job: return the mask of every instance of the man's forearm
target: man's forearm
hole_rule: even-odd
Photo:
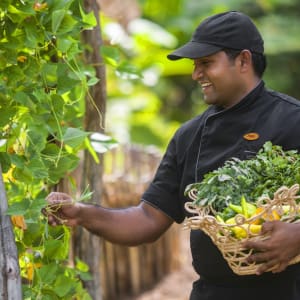
[[[130,246],[134,246],[155,241],[170,225],[173,222],[170,220],[161,226],[152,217],[152,215],[148,215],[144,210],[142,206],[138,206],[120,209],[116,209],[104,208],[100,206],[90,205],[88,204],[81,207],[78,220],[78,224],[82,226],[92,233],[102,237],[111,242]]]

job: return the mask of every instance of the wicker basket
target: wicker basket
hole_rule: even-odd
[[[286,222],[297,222],[297,216],[299,218],[300,204],[297,204],[299,185],[296,184],[289,188],[285,187],[280,188],[275,192],[273,200],[262,196],[257,202],[257,206],[262,208],[260,213],[248,219],[244,216],[239,214],[235,216],[235,224],[228,224],[218,221],[215,216],[216,214],[211,207],[199,207],[194,205],[193,202],[187,202],[185,205],[186,210],[194,215],[186,219],[185,228],[193,229],[200,229],[208,235],[221,252],[225,260],[227,261],[233,272],[239,275],[246,275],[255,274],[258,264],[254,263],[247,263],[246,258],[252,254],[253,249],[246,249],[242,247],[242,243],[246,240],[260,240],[267,239],[269,236],[264,236],[259,233],[253,233],[250,226],[257,220],[261,220],[262,216],[273,214],[274,209],[280,217],[280,220]],[[232,235],[232,228],[236,226],[240,227],[244,232],[244,236],[241,240]],[[196,200],[197,190],[193,189],[189,193],[190,200]],[[290,265],[300,261],[300,255],[291,260]],[[289,213],[284,213],[284,207],[289,206]]]

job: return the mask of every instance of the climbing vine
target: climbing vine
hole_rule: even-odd
[[[99,79],[95,77],[94,69],[84,64],[83,52],[85,45],[80,42],[81,31],[91,29],[97,24],[94,15],[85,13],[80,0],[49,0],[40,2],[36,0],[1,0],[0,7],[0,160],[9,206],[7,213],[11,216],[14,226],[23,286],[24,299],[91,299],[82,286],[82,280],[89,280],[87,265],[77,259],[75,266],[68,266],[68,255],[70,236],[69,228],[62,227],[49,227],[41,212],[47,194],[59,181],[77,167],[79,161],[78,152],[87,147],[95,158],[96,156],[90,143],[89,134],[83,130],[84,103],[89,87],[97,83]]]

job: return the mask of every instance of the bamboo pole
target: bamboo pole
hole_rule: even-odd
[[[105,65],[99,51],[102,44],[101,27],[99,16],[100,8],[96,1],[92,0],[83,0],[84,9],[88,13],[93,12],[97,21],[97,25],[91,30],[84,31],[82,35],[85,44],[90,46],[85,48],[84,56],[86,63],[95,68],[96,76],[101,80],[95,85],[89,88],[89,93],[86,97],[85,130],[91,132],[104,132],[106,97],[106,82]],[[101,269],[100,263],[101,259],[101,241],[98,236],[94,235],[83,228],[79,227],[74,232],[74,255],[78,257],[88,264],[90,272],[92,276],[92,280],[85,282],[84,285],[87,289],[93,300],[102,300]],[[91,202],[95,204],[101,204],[102,194],[102,157],[99,153],[98,158],[101,163],[98,165],[88,151],[85,151],[82,166],[81,190],[84,190],[88,185],[93,193]]]
[[[0,165],[0,271],[0,300],[17,300],[22,299],[21,285],[20,273],[17,250],[11,222],[9,216],[5,215],[8,205],[6,196],[5,189],[2,177],[2,170]]]

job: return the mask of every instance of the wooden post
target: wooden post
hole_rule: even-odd
[[[21,283],[19,266],[17,250],[11,222],[9,216],[5,215],[7,208],[7,201],[4,184],[3,183],[1,165],[0,167],[0,271],[0,300],[17,300],[22,299]]]
[[[96,75],[100,80],[96,85],[90,87],[89,92],[86,98],[85,130],[91,132],[104,132],[106,96],[106,88],[105,65],[100,54],[100,47],[102,44],[101,30],[99,16],[100,8],[96,1],[92,0],[84,0],[83,2],[85,11],[88,13],[93,12],[97,21],[97,25],[91,30],[84,31],[82,35],[84,42],[87,45],[84,57],[86,61],[85,62],[95,69]],[[102,291],[100,271],[101,245],[99,237],[89,232],[83,228],[80,227],[75,229],[74,240],[74,255],[78,257],[88,264],[93,279],[84,283],[84,285],[87,289],[93,300],[102,300]],[[91,202],[95,204],[101,204],[102,192],[102,162],[98,165],[88,151],[85,151],[82,166],[81,186],[83,191],[88,185],[93,193]],[[99,154],[99,160],[103,159]]]

